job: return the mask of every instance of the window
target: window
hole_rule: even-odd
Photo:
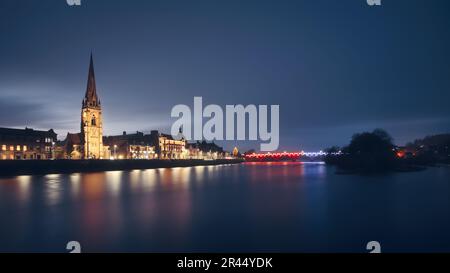
[[[17,145],[16,147],[16,151],[20,151],[21,149],[20,145]]]
[[[7,147],[6,149],[6,145],[2,145],[2,151],[6,151]]]
[[[91,125],[94,126],[96,126],[96,120],[95,116],[93,116],[91,121]]]
[[[14,146],[12,144],[10,147],[10,151],[14,151]]]
[[[27,146],[25,145],[23,145],[23,151],[26,152],[27,150]]]

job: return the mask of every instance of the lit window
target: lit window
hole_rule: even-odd
[[[16,147],[16,151],[20,151],[21,149],[20,145],[17,145]]]
[[[5,151],[6,151],[6,145],[2,145],[2,150]]]
[[[14,151],[14,146],[11,145],[10,147],[10,151]]]
[[[23,151],[27,151],[27,146],[25,144],[23,147]]]

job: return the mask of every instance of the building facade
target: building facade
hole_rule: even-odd
[[[124,134],[115,136],[103,136],[103,143],[110,147],[110,159],[153,159],[157,158],[154,147],[151,142],[150,135],[145,135],[141,132],[137,132],[134,134],[128,134],[125,132],[122,133]]]
[[[187,151],[187,157],[185,158],[192,159],[197,159],[210,160],[221,159],[231,156],[226,152],[224,151],[222,147],[219,146],[213,142],[209,143],[205,141],[198,141],[194,143],[188,143],[186,147]]]
[[[72,133],[68,133],[64,141],[61,141],[57,142],[55,152],[56,150],[56,156],[55,154],[56,159],[82,159],[83,155],[83,149],[81,141],[81,133],[77,133],[73,134]]]
[[[188,154],[186,148],[186,144],[187,144],[186,140],[182,137],[182,132],[180,131],[179,135],[175,140],[171,135],[159,133],[157,130],[153,130],[150,134],[151,142],[155,149],[156,154],[159,159],[186,159]]]
[[[15,160],[50,159],[54,159],[54,151],[55,143],[57,140],[57,134],[51,129],[47,131],[41,131],[28,128],[22,129],[0,128],[0,160]]]

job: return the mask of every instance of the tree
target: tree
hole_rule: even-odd
[[[386,171],[394,169],[396,167],[397,161],[395,154],[393,141],[390,135],[385,131],[381,129],[377,129],[372,132],[366,132],[354,135],[349,145],[343,149],[346,158],[344,166],[350,168],[359,170],[365,172],[371,172]]]

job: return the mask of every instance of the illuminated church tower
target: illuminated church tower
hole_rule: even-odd
[[[103,140],[102,115],[101,104],[96,91],[96,87],[94,71],[92,53],[91,55],[86,93],[82,102],[81,121],[81,139],[83,158],[86,159],[101,159],[103,156]]]

